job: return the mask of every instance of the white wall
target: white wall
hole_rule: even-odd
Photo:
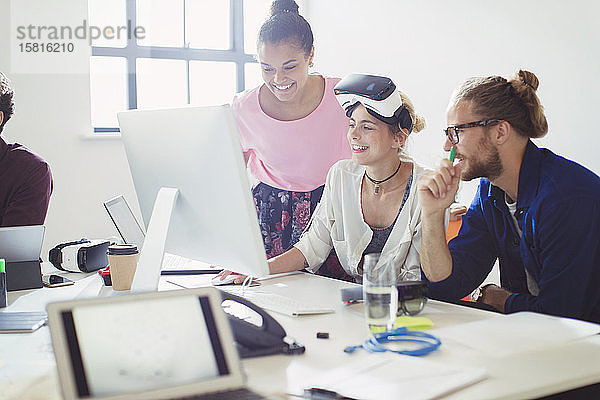
[[[598,96],[600,92],[600,35],[597,18],[600,13],[600,3],[594,1],[520,0],[490,1],[469,0],[409,1],[383,0],[305,0],[303,9],[315,32],[317,52],[315,69],[338,76],[353,72],[369,72],[389,75],[412,99],[417,109],[427,120],[428,128],[416,136],[413,152],[420,160],[433,165],[442,155],[444,113],[449,95],[455,86],[469,76],[495,74],[508,75],[523,67],[535,72],[541,82],[538,92],[546,109],[551,131],[546,138],[538,142],[600,173],[599,144],[596,116],[600,107]],[[44,247],[44,259],[48,248],[60,242],[85,236],[90,238],[114,236],[115,232],[102,207],[102,201],[122,192],[134,204],[133,189],[122,145],[118,140],[93,140],[85,138],[90,134],[89,85],[87,76],[80,74],[25,74],[10,70],[9,47],[10,9],[8,0],[0,0],[0,70],[7,72],[13,80],[16,93],[16,114],[5,128],[4,137],[24,144],[40,154],[51,164],[55,186],[46,223],[48,229]],[[64,11],[83,19],[86,15],[85,0],[62,1]]]
[[[534,72],[540,81],[538,93],[545,108],[549,126],[548,136],[536,142],[580,163],[600,174],[600,137],[597,133],[600,85],[600,2],[589,0],[560,1],[556,0],[514,0],[492,1],[470,0],[409,1],[405,0],[307,0],[304,12],[314,31],[316,48],[315,69],[338,76],[353,72],[366,72],[387,75],[413,100],[416,110],[426,118],[428,127],[414,137],[413,152],[416,158],[433,166],[439,161],[444,138],[441,130],[445,125],[445,111],[450,94],[459,83],[471,76],[512,75],[520,68]],[[472,198],[472,186],[462,189],[465,198]]]

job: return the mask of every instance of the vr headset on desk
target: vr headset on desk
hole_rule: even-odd
[[[49,253],[49,261],[58,269],[70,272],[92,272],[104,268],[108,265],[107,254],[106,256],[107,249],[111,242],[107,240],[89,240],[84,238],[80,240],[60,244],[51,249]]]

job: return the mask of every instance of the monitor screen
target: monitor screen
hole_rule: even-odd
[[[106,202],[105,201],[104,205],[110,217],[124,242],[128,244],[134,244],[141,250],[144,240],[144,232],[136,220],[134,215],[123,196],[119,196]]]
[[[267,275],[269,271],[254,202],[233,114],[229,105],[205,107],[190,107],[161,110],[133,110],[119,113],[118,117],[123,141],[146,231],[145,243],[140,256],[141,261],[151,236],[148,228],[157,194],[162,187],[173,188],[179,190],[171,217],[164,251],[255,277]]]

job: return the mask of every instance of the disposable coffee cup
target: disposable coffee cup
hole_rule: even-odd
[[[117,291],[130,290],[136,270],[139,252],[136,245],[125,244],[123,245],[112,245],[108,247],[107,252],[108,261],[110,268],[110,272],[113,290]]]

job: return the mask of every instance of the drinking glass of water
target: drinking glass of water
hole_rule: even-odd
[[[371,333],[377,333],[392,330],[394,328],[398,306],[398,293],[396,287],[396,280],[397,276],[393,263],[385,263],[385,265],[379,262],[379,253],[364,255],[363,270],[363,295],[366,320]]]

